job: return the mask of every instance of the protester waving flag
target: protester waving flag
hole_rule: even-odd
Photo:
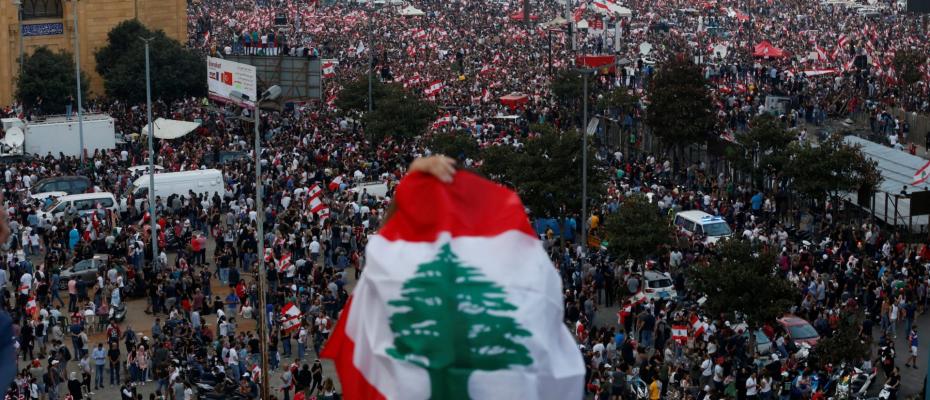
[[[372,237],[366,251],[366,268],[322,355],[335,360],[345,399],[582,399],[584,364],[578,348],[564,324],[561,280],[530,225],[522,203],[514,192],[467,172],[457,172],[449,185],[421,172],[410,173],[396,190],[396,210],[379,234]]]

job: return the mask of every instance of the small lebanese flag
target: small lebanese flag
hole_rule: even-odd
[[[36,300],[35,295],[31,295],[33,296],[30,296],[25,307],[25,310],[28,315],[33,316],[38,310],[38,308]]]
[[[277,262],[278,266],[278,271],[281,273],[285,273],[292,263],[291,259],[291,255],[289,253],[285,253]]]
[[[336,77],[335,76],[335,65],[332,61],[327,61],[322,64],[322,69],[323,77],[328,79]]]
[[[281,328],[281,334],[289,334],[297,330],[300,326],[301,318],[303,316],[298,307],[291,302],[289,302],[281,310],[282,315]]]
[[[698,338],[702,336],[706,328],[706,324],[698,317],[695,315],[693,315],[690,320],[691,324],[691,329],[693,333],[693,337]]]
[[[427,97],[433,97],[441,91],[445,87],[444,82],[440,80],[437,80],[430,83],[430,84],[424,92]]]
[[[561,280],[527,219],[522,202],[513,191],[468,172],[459,171],[450,185],[417,171],[405,177],[396,189],[395,211],[377,235],[371,236],[366,251],[366,268],[321,355],[335,361],[345,399],[523,399],[582,400],[585,368],[578,346],[563,321],[564,315]]]
[[[442,117],[440,118],[432,124],[432,129],[437,129],[447,125],[451,123],[452,121],[451,114],[447,113]]]
[[[680,343],[684,343],[688,341],[687,325],[672,325],[672,339]]]
[[[330,182],[328,187],[331,192],[333,192],[337,191],[340,187],[343,181],[343,177],[344,176],[340,175],[336,177]]]
[[[307,191],[308,199],[313,199],[318,197],[322,194],[322,190],[317,184],[313,184]]]
[[[913,186],[919,185],[925,182],[930,176],[930,161],[929,161],[920,168],[920,169],[916,171],[913,177],[913,180],[911,184]]]
[[[325,220],[330,217],[330,211],[329,207],[324,207],[326,208],[321,209],[317,214],[320,218],[321,223]]]

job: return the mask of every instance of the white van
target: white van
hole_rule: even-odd
[[[39,216],[42,220],[54,221],[62,217],[70,205],[73,205],[79,216],[83,216],[92,212],[100,205],[102,208],[116,211],[117,204],[114,194],[107,192],[96,192],[94,193],[88,193],[63,196],[59,197],[56,201],[42,210]]]
[[[187,198],[191,192],[201,195],[205,194],[209,199],[215,192],[222,196],[226,193],[222,171],[215,169],[197,170],[154,174],[155,196],[164,201],[171,195],[177,195]],[[149,196],[150,174],[145,174],[135,180],[130,190],[135,200],[134,205],[138,209]],[[125,197],[120,204],[120,209],[125,210],[127,206]],[[209,201],[203,205],[209,207]]]
[[[677,212],[673,223],[678,227],[681,232],[687,236],[691,236],[698,235],[704,237],[704,243],[715,243],[720,240],[731,236],[732,232],[726,221],[721,217],[711,215],[705,212],[696,210]]]

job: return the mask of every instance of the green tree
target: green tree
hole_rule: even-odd
[[[781,173],[790,159],[789,144],[794,141],[794,135],[785,129],[781,122],[770,114],[763,114],[752,119],[750,124],[751,128],[745,132],[738,133],[736,137],[739,145],[728,147],[727,156],[738,170],[749,172],[755,185],[761,188],[763,179],[768,176]]]
[[[507,301],[506,294],[502,287],[486,279],[477,268],[462,264],[446,243],[433,261],[419,265],[415,274],[403,284],[400,299],[390,300],[388,304],[401,310],[390,316],[390,326],[395,335],[393,346],[386,351],[391,357],[411,363],[427,370],[430,379],[431,399],[446,399],[450,400],[469,399],[468,380],[472,372],[500,370],[516,365],[530,365],[533,361],[527,348],[515,339],[532,336],[516,320],[506,315],[518,309]]]
[[[688,145],[706,142],[712,135],[716,126],[716,121],[712,99],[705,80],[699,67],[683,56],[675,56],[662,64],[649,84],[648,91],[650,103],[646,111],[646,123],[658,137],[662,139],[664,146],[671,150],[676,166],[682,149]]]
[[[477,158],[480,152],[477,142],[473,136],[467,130],[447,133],[436,133],[428,141],[427,146],[432,152],[444,155],[458,159],[464,159],[468,158],[473,159]]]
[[[927,61],[926,55],[919,51],[911,49],[896,52],[892,62],[898,77],[907,85],[911,85],[921,80],[922,75],[921,71],[921,67],[925,65]]]
[[[746,240],[730,239],[718,244],[718,254],[707,267],[699,267],[693,271],[693,281],[695,289],[706,295],[707,300],[703,307],[712,315],[731,315],[736,312],[742,314],[752,329],[773,321],[779,317],[795,303],[798,292],[789,281],[775,273],[776,258],[773,252],[763,249],[754,249]]]
[[[119,24],[109,32],[107,45],[96,52],[97,72],[103,77],[106,94],[110,97],[131,103],[140,103],[145,101],[145,49],[141,38],[155,38],[150,43],[151,80],[153,97],[168,101],[189,97],[202,97],[207,95],[207,82],[205,62],[204,58],[193,51],[185,48],[177,41],[166,36],[162,30],[152,32],[137,20],[128,20]]]
[[[604,109],[617,110],[623,113],[629,113],[634,109],[639,107],[639,97],[631,93],[625,88],[617,88],[607,93],[598,100],[598,109]]]
[[[862,340],[859,335],[859,331],[863,317],[861,314],[847,313],[841,314],[839,326],[829,335],[820,339],[814,349],[813,358],[818,365],[823,366],[827,364],[839,365],[844,362],[850,365],[857,365],[864,358],[868,358],[870,354],[870,346],[868,342]]]
[[[876,163],[867,159],[858,148],[850,146],[844,143],[841,135],[834,135],[816,145],[810,143],[800,144],[793,144],[790,149],[791,157],[785,168],[786,176],[790,178],[792,186],[796,191],[803,194],[816,201],[824,201],[828,196],[835,197],[844,192],[853,192],[861,189],[866,190],[873,190],[881,181],[881,175],[877,170]]]
[[[362,114],[362,121],[365,127],[366,134],[377,143],[387,138],[402,140],[412,138],[422,134],[435,119],[437,114],[437,109],[434,103],[424,100],[417,95],[406,90],[400,84],[390,83],[373,82],[372,89],[373,111],[368,113],[368,87],[367,78],[363,76],[348,84],[341,90],[336,102],[337,107],[344,111],[350,111]]]
[[[68,102],[67,96],[71,95],[76,99],[76,85],[73,54],[62,51],[55,53],[43,46],[38,48],[30,55],[24,56],[23,73],[17,79],[17,83],[15,97],[29,109],[33,108],[38,97],[43,99],[42,109],[44,113],[64,113]],[[86,97],[89,84],[86,74],[82,74],[82,96]],[[76,101],[74,105],[76,113]]]
[[[581,210],[582,172],[581,135],[577,132],[560,132],[550,125],[532,124],[529,131],[539,134],[526,140],[523,147],[518,149],[512,146],[490,146],[481,153],[483,173],[515,188],[534,216],[568,216]],[[594,157],[594,150],[589,141],[588,156],[588,203],[596,204],[604,193],[605,171],[596,167]]]
[[[609,215],[604,226],[609,243],[608,252],[622,259],[630,258],[636,261],[641,261],[651,255],[656,254],[659,248],[672,243],[673,232],[669,219],[662,214],[657,205],[650,203],[646,195],[634,195],[624,200],[618,213]]]
[[[581,99],[583,95],[583,82],[580,73],[570,69],[558,71],[551,83],[550,87],[557,100],[565,107],[570,107]]]

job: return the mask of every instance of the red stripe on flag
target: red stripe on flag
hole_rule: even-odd
[[[355,344],[345,331],[351,308],[353,298],[350,296],[335,328],[322,351],[321,356],[326,359],[330,359],[334,361],[343,391],[343,397],[347,400],[365,399],[375,400],[386,399],[365,377],[355,365],[353,359]]]
[[[457,171],[452,184],[444,184],[431,175],[415,172],[408,175],[401,181],[396,190],[395,203],[397,207],[395,215],[388,221],[379,234],[388,240],[402,240],[416,242],[434,242],[440,233],[447,232],[453,237],[470,236],[490,237],[514,230],[519,231],[536,239],[536,234],[530,225],[522,203],[516,193],[500,185],[465,171]],[[474,196],[478,192],[482,196]]]

